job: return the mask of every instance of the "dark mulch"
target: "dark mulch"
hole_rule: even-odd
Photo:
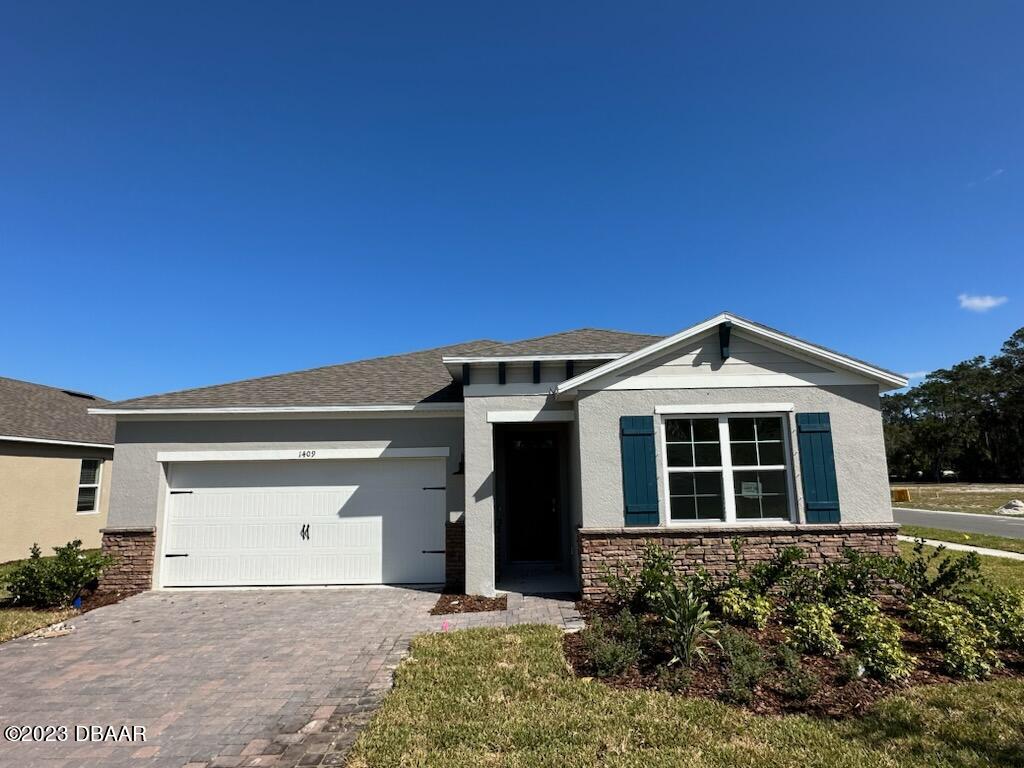
[[[905,650],[917,659],[915,669],[907,680],[894,684],[886,684],[869,678],[847,681],[841,678],[838,658],[805,655],[801,657],[802,665],[820,679],[819,689],[805,701],[794,700],[784,692],[785,673],[774,666],[774,650],[785,641],[782,626],[771,625],[763,631],[743,630],[760,645],[772,668],[755,690],[752,701],[744,707],[760,716],[799,713],[833,719],[855,717],[880,699],[904,688],[945,683],[963,683],[963,679],[950,676],[943,671],[940,652],[924,644],[919,636],[907,627],[901,614],[890,614],[903,624]],[[708,647],[708,663],[691,669],[684,687],[671,691],[679,695],[725,701],[726,681],[721,653],[715,647]],[[647,659],[620,675],[601,678],[601,682],[615,688],[657,690],[663,688],[659,672],[669,660],[665,657]],[[578,632],[564,636],[564,652],[571,667],[578,676],[594,677],[594,670],[583,648],[583,638]],[[1004,667],[993,671],[992,677],[1024,677],[1024,653],[1000,652]],[[608,606],[580,602],[577,607],[585,617],[600,615],[607,617],[615,611]]]
[[[83,596],[82,601],[81,610],[83,613],[101,607],[117,603],[132,595],[126,593],[111,591],[98,591],[89,593]]]
[[[430,612],[431,615],[440,615],[460,613],[469,613],[495,611],[502,611],[507,609],[507,596],[503,596],[492,598],[472,595],[443,593]]]

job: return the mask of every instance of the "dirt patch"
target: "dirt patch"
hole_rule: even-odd
[[[430,612],[431,615],[439,615],[496,611],[502,611],[507,609],[507,596],[503,596],[491,598],[472,595],[443,593]]]
[[[796,700],[785,692],[787,673],[773,663],[775,650],[786,641],[783,627],[774,625],[762,631],[742,630],[759,644],[772,668],[755,688],[752,701],[742,707],[758,715],[774,715],[800,713],[830,719],[855,718],[877,701],[905,688],[946,683],[965,683],[963,679],[950,676],[943,671],[941,653],[925,644],[906,624],[904,617],[898,614],[889,614],[900,621],[904,634],[904,648],[918,660],[909,678],[897,684],[887,684],[865,677],[849,681],[844,678],[837,659],[803,654],[800,663],[820,680],[817,690],[804,700]],[[584,639],[579,633],[566,635],[562,643],[566,658],[575,675],[594,679],[613,688],[625,689],[668,690],[661,672],[669,660],[667,656],[645,657],[641,664],[630,668],[620,675],[598,678],[583,647]],[[706,664],[696,666],[673,681],[671,692],[677,695],[726,701],[727,684],[722,653],[712,646],[707,648],[709,658]],[[1002,650],[999,655],[1005,666],[992,671],[992,678],[1024,678],[1024,654]],[[581,602],[576,606],[585,617],[606,616],[614,612],[604,605]]]

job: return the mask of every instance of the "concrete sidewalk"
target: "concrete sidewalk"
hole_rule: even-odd
[[[950,550],[972,552],[976,553],[983,556],[998,557],[1015,560],[1020,560],[1024,561],[1024,554],[963,544],[942,541],[929,539],[924,539],[925,543],[930,546],[937,547],[942,546]],[[912,543],[918,540],[914,537],[899,535],[897,540]]]

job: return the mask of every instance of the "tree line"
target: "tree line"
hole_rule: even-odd
[[[1024,328],[1020,328],[1004,343],[999,354],[987,359],[981,356],[929,373],[923,382],[904,392],[882,397],[882,408],[889,473],[903,479],[941,480],[943,471],[952,470],[964,481],[1024,482]]]

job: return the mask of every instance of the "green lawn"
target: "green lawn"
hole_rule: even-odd
[[[573,677],[561,651],[561,631],[553,627],[530,626],[508,629],[481,629],[417,637],[410,657],[397,671],[395,688],[360,737],[350,758],[349,768],[396,766],[503,766],[519,768],[718,766],[758,768],[832,766],[923,768],[927,766],[1007,766],[1024,764],[1024,683],[1006,681],[912,689],[883,701],[862,719],[836,722],[800,716],[758,717],[720,703],[644,691],[621,691]]]
[[[357,742],[350,758],[349,768],[410,767],[582,768],[586,766],[642,767],[803,768],[842,766],[899,768],[1009,766],[1024,765],[1024,681],[1001,681],[908,689],[882,701],[860,719],[834,722],[805,716],[762,717],[716,702],[645,691],[623,691],[573,677],[561,651],[561,631],[552,627],[527,626],[509,629],[481,629],[423,636],[414,640],[411,655],[396,672],[396,685]],[[996,583],[1024,588],[1024,562],[982,557],[984,574]],[[900,543],[906,554],[914,545]]]
[[[1002,550],[1019,553],[1024,553],[1024,539],[1011,538],[979,533],[966,533],[942,529],[919,526],[903,525],[898,532],[903,535]]]
[[[911,501],[892,504],[896,507],[905,507],[944,511],[954,511],[990,514],[1011,499],[1024,499],[1024,485],[1012,484],[955,483],[947,484],[929,484],[893,483],[891,488],[908,488],[911,493]]]

